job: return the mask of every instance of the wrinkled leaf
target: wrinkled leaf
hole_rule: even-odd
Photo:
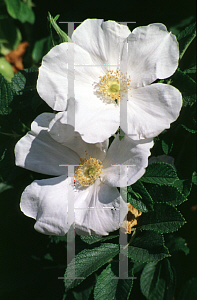
[[[144,175],[142,176],[140,180],[147,183],[161,184],[171,184],[177,179],[178,179],[175,169],[169,164],[161,162],[157,162],[150,164],[146,169],[146,171]]]
[[[139,236],[135,237],[135,238],[128,247],[128,257],[135,261],[144,262],[152,262],[161,260],[166,257],[169,256],[169,252],[167,248],[164,244],[164,239],[162,235],[156,232],[150,231],[144,231],[139,234]]]
[[[80,237],[82,241],[88,244],[92,244],[94,243],[101,242],[111,239],[118,237],[120,236],[118,235],[110,235],[106,237],[95,235],[88,236],[82,235]]]
[[[143,294],[148,300],[168,300],[173,298],[175,287],[175,273],[170,264],[169,260],[167,259],[166,259],[162,261],[156,264],[157,263],[150,263],[145,266],[142,272],[140,279],[140,287]]]
[[[118,279],[119,273],[119,266],[118,261],[116,264],[112,262],[112,264],[109,264],[101,273],[98,277],[95,287],[94,292],[94,299],[96,300],[100,300],[104,299],[111,300],[115,299],[117,300],[121,299],[122,300],[127,300],[130,294],[133,284],[133,279]],[[129,268],[128,275],[129,277],[133,277],[133,268]],[[115,277],[117,277],[117,279],[111,279]]]
[[[10,83],[5,79],[1,73],[0,74],[0,114],[2,115],[6,115],[10,113],[11,112],[11,108],[9,106],[13,98],[13,92]]]
[[[154,211],[151,211],[143,214],[140,220],[142,220],[140,226],[143,230],[153,230],[158,232],[159,233],[167,233],[177,231],[185,222],[185,220],[179,211],[174,207],[168,204],[164,203],[155,203],[154,207]]]
[[[141,211],[142,212],[148,212],[149,210],[153,210],[153,201],[150,195],[146,189],[141,181],[139,181],[128,187],[128,202],[137,209]]]
[[[182,193],[183,189],[181,184],[184,182],[177,180],[173,183],[173,186],[167,185],[161,185],[163,186],[157,185],[147,185],[147,189],[149,192],[154,202],[160,202],[169,204],[175,206],[179,205],[188,199]],[[179,189],[177,187],[178,185]]]
[[[69,289],[79,284],[87,277],[97,270],[103,265],[107,263],[108,261],[119,253],[119,245],[113,244],[109,244],[105,243],[107,244],[103,244],[99,247],[98,247],[91,249],[85,249],[75,256],[75,259],[71,261],[66,270],[65,277],[64,281],[66,290],[67,289]],[[73,273],[75,269],[75,276],[78,277],[83,277],[83,279],[80,279],[68,278],[69,274],[73,274]]]

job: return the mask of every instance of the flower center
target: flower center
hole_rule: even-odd
[[[94,183],[97,178],[99,177],[102,172],[102,167],[103,167],[100,161],[95,158],[91,158],[91,155],[89,159],[85,158],[80,158],[81,164],[80,162],[80,166],[77,167],[76,173],[76,177],[81,185],[82,186],[88,186]]]
[[[120,101],[125,93],[127,93],[127,91],[131,81],[130,76],[128,77],[121,72],[120,73],[120,68],[115,71],[108,70],[106,74],[102,77],[98,77],[101,78],[100,81],[97,86],[98,88],[98,93],[108,102],[113,102],[115,101],[116,103]]]

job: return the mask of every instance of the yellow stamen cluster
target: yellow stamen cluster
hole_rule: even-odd
[[[99,177],[102,172],[102,167],[103,167],[100,161],[95,158],[93,158],[90,156],[89,155],[89,159],[85,158],[80,158],[81,164],[80,162],[80,166],[78,166],[75,174],[76,179],[78,179],[78,180],[82,187],[83,186],[88,186],[94,183],[97,178]]]
[[[121,73],[119,68],[118,70],[114,71],[108,70],[106,74],[102,77],[103,76],[98,77],[101,78],[99,83],[98,84],[99,93],[105,97],[105,99],[110,100],[110,102],[117,101],[115,102],[119,102],[124,94],[126,93],[131,81],[130,76],[123,75],[122,71]]]

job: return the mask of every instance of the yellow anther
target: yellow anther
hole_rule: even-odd
[[[116,99],[118,103],[122,98],[122,97],[127,91],[131,81],[130,76],[128,77],[124,75],[123,74],[120,70],[120,69],[115,70],[117,71],[108,70],[106,74],[102,77],[98,77],[101,78],[99,83],[98,84],[98,91],[101,96],[103,95],[106,100],[115,101]]]
[[[89,154],[89,159],[85,158],[80,158],[81,164],[80,162],[80,166],[77,167],[76,173],[76,177],[81,185],[82,186],[88,186],[94,183],[97,178],[99,177],[102,172],[102,167],[103,167],[100,161],[95,158],[92,158]],[[86,155],[88,155],[86,150]]]

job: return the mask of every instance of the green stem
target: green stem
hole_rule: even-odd
[[[15,132],[11,134],[12,133],[6,133],[0,132],[0,134],[1,134],[13,137],[13,138],[17,138],[22,136],[16,133]]]
[[[135,237],[135,233],[136,235],[137,229],[135,228],[131,229],[133,230],[133,233],[129,242],[123,249],[126,249],[131,243],[134,239]]]

